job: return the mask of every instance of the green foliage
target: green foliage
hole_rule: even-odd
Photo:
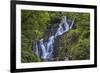
[[[75,17],[75,23],[73,28],[68,31],[69,32],[64,33],[64,35],[60,36],[55,39],[54,50],[54,55],[55,59],[57,57],[63,58],[67,57],[72,60],[76,60],[89,59],[90,57],[90,14],[88,13],[69,12],[61,12],[45,11],[37,11],[33,10],[35,11],[29,10],[22,10],[21,13],[21,62],[25,63],[28,62],[38,62],[42,61],[32,52],[32,41],[38,40],[48,34],[47,30],[53,28],[57,27],[61,20],[64,15],[68,17],[68,20],[69,24],[71,20],[72,21]]]
[[[46,29],[46,27],[45,27],[47,24],[49,20],[49,16],[48,12],[36,11],[34,11],[22,10],[22,17],[21,15],[22,19],[22,28],[21,28],[23,32],[21,33],[24,35],[28,38],[33,39],[31,38],[36,39],[38,39],[42,37],[44,33],[44,32]],[[27,33],[29,34],[26,34]],[[30,36],[29,37],[29,35],[30,35]]]
[[[33,53],[26,50],[23,50],[21,54],[21,59],[22,57],[21,62],[25,63],[28,62],[34,62],[32,61],[37,62],[41,62],[41,60],[34,54]]]
[[[69,31],[63,35],[57,38],[56,41],[55,46],[55,50],[57,50],[55,57],[55,58],[58,57],[62,57],[60,58],[65,57],[67,57],[71,60],[81,60],[90,59],[90,15],[87,13],[76,13],[70,12],[72,13],[64,13],[64,15],[68,16],[69,20],[69,21],[73,19],[74,17],[75,19],[75,23],[73,28]]]
[[[39,60],[34,54],[31,53],[33,52],[29,52],[29,50],[32,51],[31,48],[32,50],[32,40],[35,40],[40,38],[43,37],[44,31],[46,30],[46,26],[48,22],[50,19],[49,20],[49,16],[48,12],[36,11],[26,10],[22,10],[21,13],[21,35],[22,41],[21,39],[22,45],[21,44],[22,49],[22,62],[27,62],[32,61],[30,62],[34,61],[32,62],[36,61],[40,61]]]
[[[74,47],[69,50],[70,53],[69,54],[72,59],[77,60],[77,59],[81,60],[82,58],[82,60],[89,59],[90,55],[88,54],[90,53],[89,48],[90,48],[89,44],[89,40],[85,39],[84,40],[80,40],[79,42],[80,43],[74,46],[76,47]]]

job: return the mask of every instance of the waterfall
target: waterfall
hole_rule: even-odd
[[[66,32],[73,27],[74,21],[74,19],[71,24],[70,26],[67,21],[66,16],[64,16],[61,21],[61,22],[57,28],[56,32],[55,33],[55,34],[49,36],[45,42],[44,39],[45,38],[40,39],[37,44],[37,41],[36,44],[32,46],[32,49],[33,51],[37,56],[45,61],[46,61],[50,60],[53,56],[54,47],[53,49],[54,46],[55,38],[59,36],[64,34]],[[35,50],[34,51],[34,49],[35,49]]]
[[[59,25],[58,29],[55,35],[56,37],[60,35],[61,35],[69,30],[69,25],[66,20],[66,16],[64,16],[60,24]]]

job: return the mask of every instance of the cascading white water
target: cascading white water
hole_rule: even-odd
[[[55,35],[56,37],[60,35],[61,35],[69,30],[69,25],[66,20],[66,16],[64,16],[60,24],[59,25],[58,29]]]
[[[54,42],[56,37],[62,35],[70,29],[72,28],[74,21],[74,19],[71,24],[70,26],[67,22],[66,16],[65,15],[62,19],[61,23],[60,23],[58,28],[57,29],[56,33],[55,34],[48,37],[46,41],[44,41],[44,38],[43,38],[38,41],[40,43],[36,43],[32,48],[34,53],[39,57],[45,61],[50,60],[48,59],[52,58],[53,54],[54,47],[53,49],[54,45]],[[35,50],[34,51],[34,49],[35,49]]]
[[[55,36],[51,36],[47,39],[49,40],[43,43],[43,41],[40,41],[41,44],[40,44],[42,51],[42,53],[41,58],[45,60],[51,57],[53,50],[54,37]]]

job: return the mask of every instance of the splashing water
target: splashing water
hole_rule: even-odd
[[[44,41],[44,38],[41,39],[34,44],[32,48],[33,51],[37,56],[45,61],[51,60],[49,59],[53,57],[53,53],[54,47],[53,49],[54,45],[54,42],[56,37],[62,35],[66,32],[73,27],[74,21],[74,19],[71,24],[70,26],[67,22],[66,16],[65,15],[62,19],[61,24],[60,22],[59,26],[56,31],[55,34],[52,35],[48,37],[46,41]]]

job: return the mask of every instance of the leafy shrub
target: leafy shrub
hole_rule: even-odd
[[[78,44],[74,47],[69,50],[69,56],[74,60],[78,60],[76,59],[80,60],[83,60],[91,58],[90,57],[90,51],[89,40],[87,39],[83,39],[85,40],[80,40]]]
[[[34,54],[33,53],[26,50],[27,51],[23,50],[21,54],[21,59],[22,57],[21,61],[22,63],[31,62],[40,62],[41,60]]]

